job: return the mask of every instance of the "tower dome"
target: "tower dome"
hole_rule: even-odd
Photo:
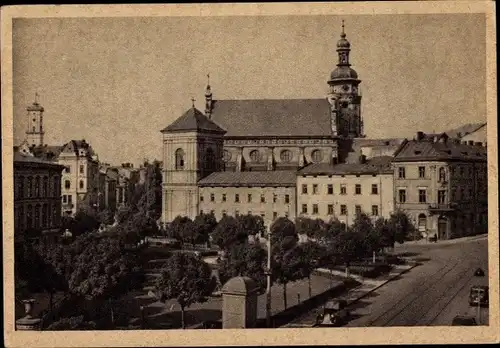
[[[348,66],[338,66],[331,72],[330,76],[330,80],[341,79],[357,79],[358,75],[356,71]]]
[[[346,35],[343,30],[341,34],[341,38],[337,43],[337,48],[341,49],[344,48],[350,48],[350,44],[348,40],[346,39]]]

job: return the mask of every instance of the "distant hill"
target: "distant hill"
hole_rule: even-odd
[[[445,132],[449,137],[454,138],[460,138],[466,135],[474,132],[481,128],[483,126],[487,124],[485,123],[469,123],[471,124],[466,124],[460,127],[446,131]]]

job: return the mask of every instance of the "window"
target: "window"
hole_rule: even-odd
[[[355,212],[356,216],[362,215],[361,214],[361,206],[359,205],[355,205]]]
[[[247,197],[247,199],[249,203],[252,202],[252,194],[248,194]]]
[[[34,226],[35,228],[39,228],[40,227],[40,223],[41,207],[38,203],[35,207],[35,217]]]
[[[72,195],[68,195],[67,197],[68,201],[68,204],[72,204]]]
[[[318,192],[318,186],[317,184],[313,184],[312,187],[312,192],[313,194],[317,194]]]
[[[379,205],[372,205],[372,214],[373,216],[377,216],[379,215],[378,206]]]
[[[33,192],[33,181],[32,177],[28,177],[28,196],[29,198],[32,197],[33,193],[32,190]]]
[[[399,202],[402,203],[406,203],[406,190],[404,189],[400,189],[398,190],[398,194]]]
[[[460,199],[462,199],[462,200],[466,198],[465,194],[465,190],[462,186],[462,188],[460,188]]]
[[[455,201],[456,197],[456,190],[457,189],[453,188],[451,190],[451,200],[454,201]]]
[[[175,155],[175,169],[178,170],[183,170],[184,168],[184,151],[180,148],[176,150]]]
[[[320,150],[315,150],[311,153],[312,161],[316,163],[318,162],[321,162],[323,156]]]
[[[302,204],[302,212],[303,214],[307,214],[307,204]]]
[[[400,179],[404,179],[405,177],[405,168],[403,167],[399,167],[398,170],[398,175]]]
[[[361,193],[361,184],[356,184],[355,187],[355,193],[356,195],[360,195]]]
[[[280,159],[284,162],[290,162],[292,159],[292,154],[290,150],[283,150],[280,154]]]
[[[334,209],[333,204],[328,204],[328,209],[327,207],[328,215],[333,215],[334,213]]]
[[[222,194],[222,202],[226,202],[226,194],[224,194],[226,193]]]
[[[235,194],[235,203],[239,203],[240,201],[240,199],[239,194]]]
[[[71,173],[71,166],[67,166],[66,168],[65,166],[65,173]]]
[[[327,189],[327,193],[331,195],[332,193],[333,195],[333,186],[332,184],[328,184]]]
[[[207,149],[205,153],[205,159],[204,164],[205,170],[206,172],[210,172],[214,171],[215,167],[215,156],[213,151],[212,148],[207,148]]]
[[[239,210],[235,210],[235,216],[239,216]]]
[[[340,194],[342,195],[346,195],[347,193],[346,186],[345,184],[341,184],[340,187]]]
[[[65,189],[70,189],[71,185],[70,180],[65,180]]]
[[[340,208],[340,214],[343,215],[347,215],[347,206],[345,205],[341,205]]]
[[[425,178],[425,167],[421,166],[419,166],[418,169],[419,174],[419,178]]]
[[[84,174],[84,165],[80,165],[79,169],[80,167],[80,174]]]
[[[277,212],[273,212],[273,220],[276,220],[278,216],[278,213]]]
[[[427,199],[426,201],[426,190],[424,189],[420,189],[418,190],[419,192],[419,203],[426,203]]]
[[[439,190],[438,193],[438,204],[445,204],[446,202],[446,191],[444,190]]]
[[[200,195],[200,202],[203,202],[204,200],[204,196],[202,195]]]
[[[265,219],[265,213],[263,212],[262,211],[260,215],[262,219]]]
[[[83,180],[80,180],[79,184],[79,188],[82,189],[84,188],[84,184]]]
[[[199,214],[202,215],[204,214],[204,211],[202,210],[200,210]]]
[[[42,228],[45,228],[49,227],[48,224],[49,208],[48,204],[44,204],[43,206],[42,213]]]
[[[18,179],[17,187],[18,193],[18,198],[24,198],[24,178],[23,176],[19,176]]]
[[[418,217],[418,230],[421,232],[426,231],[427,219],[426,215],[424,214],[420,214]]]
[[[44,197],[48,196],[48,177],[44,177],[43,179],[42,192],[42,196]]]
[[[211,202],[215,202],[215,197],[214,193],[211,193],[210,196],[210,200]]]
[[[66,195],[62,195],[62,203],[65,203],[63,204],[67,203],[67,196]]]
[[[302,184],[302,194],[306,194],[308,193],[307,190],[308,192],[307,188],[307,184]]]
[[[225,217],[227,216],[227,214],[226,210],[223,210],[222,212],[222,216]]]
[[[439,181],[441,182],[445,182],[446,180],[446,172],[444,167],[441,167],[439,170]]]
[[[35,179],[34,189],[35,193],[34,195],[35,197],[39,197],[40,193],[40,178],[38,175]]]
[[[273,203],[276,203],[277,201],[277,194],[273,194]]]
[[[377,195],[378,193],[378,185],[376,184],[372,184],[371,193]]]
[[[285,197],[285,203],[288,204],[289,204],[290,200],[290,198],[289,194],[286,194]]]
[[[289,213],[288,212],[284,212],[286,213],[284,214],[287,219],[289,217]]]
[[[265,203],[265,195],[263,194],[261,194],[260,198],[260,202],[263,203]]]
[[[260,154],[258,150],[254,150],[250,152],[250,158],[252,162],[259,162],[260,160]]]
[[[313,204],[312,209],[312,213],[314,214],[318,214],[318,204]]]

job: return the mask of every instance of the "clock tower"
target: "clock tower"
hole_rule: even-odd
[[[39,104],[38,99],[38,93],[35,93],[35,100],[32,104],[27,107],[28,127],[26,131],[26,139],[30,146],[40,146],[44,145],[44,137],[43,116],[44,108]]]
[[[328,81],[329,91],[327,98],[331,107],[331,126],[333,136],[344,138],[356,138],[363,137],[363,126],[361,116],[361,96],[359,92],[359,84],[361,83],[355,70],[350,67],[349,59],[350,49],[350,44],[346,37],[344,30],[344,23],[342,20],[342,28],[341,37],[337,44],[338,62],[337,66],[331,73]]]

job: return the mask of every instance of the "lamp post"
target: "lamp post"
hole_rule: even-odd
[[[477,294],[477,319],[478,325],[480,324],[481,316],[481,297],[480,299],[481,294],[481,290],[479,287],[475,289]],[[479,268],[475,271],[474,276],[477,277],[483,277],[485,276],[484,271],[480,268]]]
[[[271,268],[271,230],[270,228],[268,233],[267,248],[267,263],[266,276],[267,280],[266,293],[266,326],[271,329],[271,273],[272,275]]]

